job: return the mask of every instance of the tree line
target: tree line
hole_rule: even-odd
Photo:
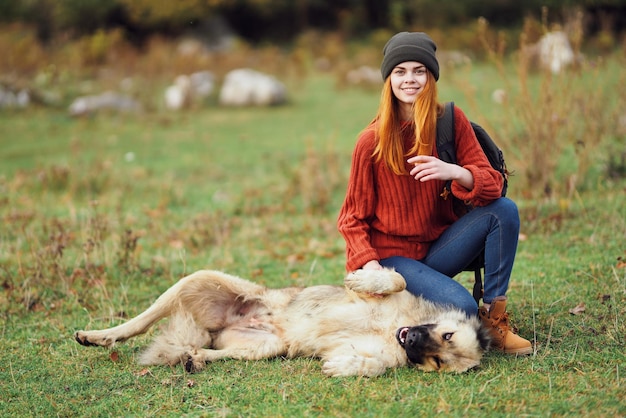
[[[0,23],[22,22],[36,27],[39,39],[44,42],[62,33],[77,36],[91,33],[97,29],[122,28],[129,40],[139,42],[155,32],[176,35],[190,29],[199,28],[216,18],[223,19],[238,35],[251,42],[286,41],[302,31],[309,29],[340,31],[349,37],[355,37],[379,28],[402,30],[409,28],[460,25],[484,16],[495,27],[520,26],[527,15],[541,16],[543,7],[548,7],[551,17],[558,19],[560,14],[580,7],[590,18],[590,31],[610,28],[621,32],[626,20],[626,0],[479,0],[224,0],[0,0]]]

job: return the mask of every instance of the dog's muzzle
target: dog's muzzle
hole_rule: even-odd
[[[405,347],[406,341],[409,331],[409,327],[402,327],[397,330],[396,334],[396,338],[399,344],[403,347]]]
[[[398,342],[401,346],[405,348],[412,347],[419,345],[424,345],[430,340],[429,336],[430,330],[433,326],[432,324],[428,324],[424,325],[420,325],[411,327],[403,327],[398,329],[396,333],[396,338]]]

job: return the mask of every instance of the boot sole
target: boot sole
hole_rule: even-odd
[[[506,350],[502,351],[507,354],[524,355],[529,355],[533,353],[533,348],[531,347],[525,347],[523,348]]]

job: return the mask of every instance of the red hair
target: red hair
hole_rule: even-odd
[[[413,107],[414,112],[412,122],[408,124],[401,120],[398,100],[393,93],[389,76],[385,81],[381,94],[380,103],[374,126],[376,132],[377,144],[373,154],[377,162],[383,160],[394,173],[399,175],[407,174],[405,161],[407,156],[422,155],[432,155],[432,148],[436,139],[436,128],[437,118],[443,111],[443,107],[437,102],[437,88],[436,81],[432,73],[428,70],[428,80],[422,91],[417,97]],[[408,150],[404,151],[403,130],[412,128],[415,132],[415,144]]]

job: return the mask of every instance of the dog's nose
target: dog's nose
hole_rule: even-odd
[[[406,345],[413,346],[419,344],[425,340],[429,333],[430,325],[420,325],[411,328],[407,335],[406,340]]]

